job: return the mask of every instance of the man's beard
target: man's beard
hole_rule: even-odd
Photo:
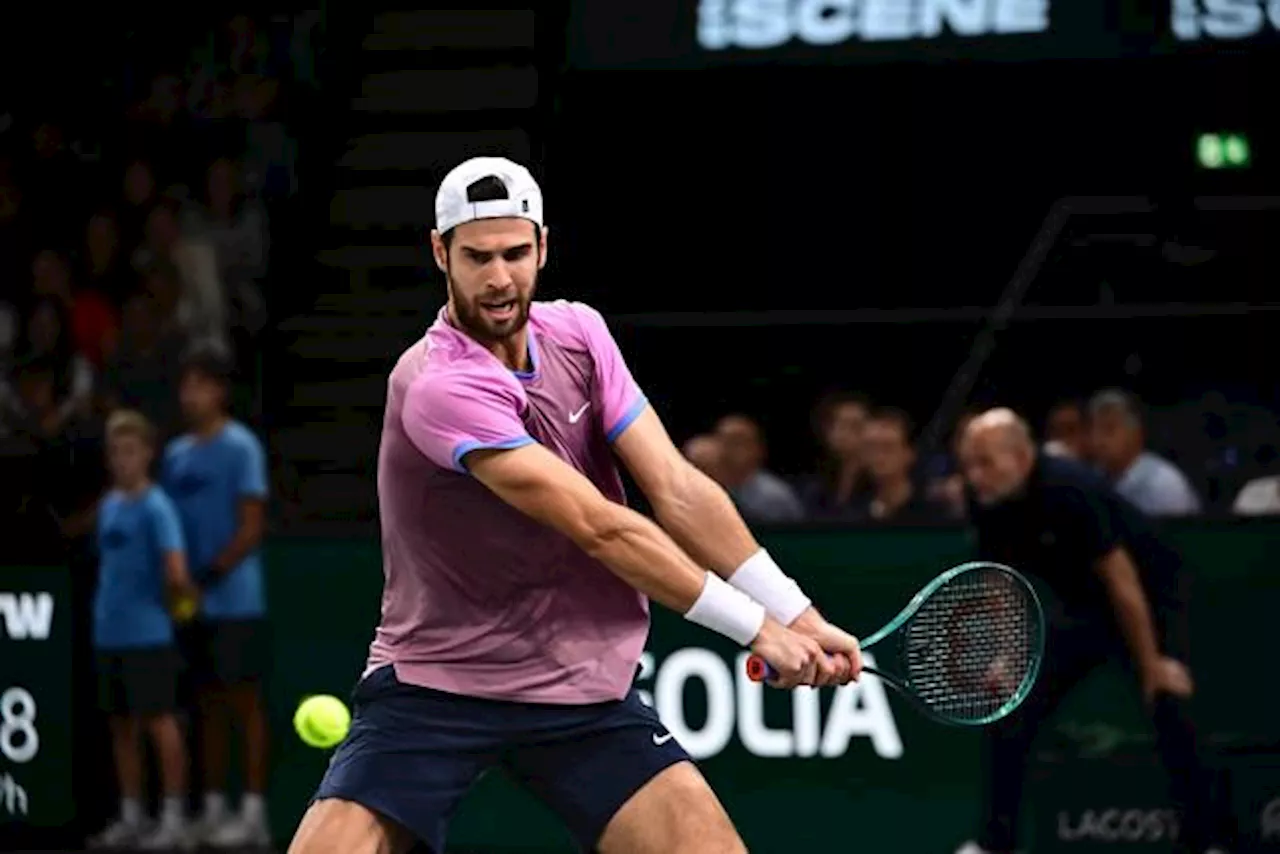
[[[450,278],[447,285],[454,309],[455,320],[460,328],[474,339],[484,344],[496,343],[509,338],[524,329],[528,321],[531,301],[536,290],[536,281],[526,294],[522,295],[516,291],[514,313],[510,319],[498,322],[490,320],[479,305],[479,297],[472,303],[467,303],[457,293]]]

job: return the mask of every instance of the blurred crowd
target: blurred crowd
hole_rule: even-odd
[[[296,192],[296,148],[283,117],[298,82],[298,21],[263,21],[237,14],[178,51],[170,44],[131,58],[116,72],[94,69],[114,81],[115,103],[100,105],[91,121],[72,108],[0,107],[0,461],[7,474],[0,489],[0,512],[30,534],[22,542],[39,553],[9,559],[48,557],[49,543],[86,536],[91,511],[104,486],[102,430],[108,413],[121,406],[141,412],[157,426],[163,441],[179,430],[175,376],[182,352],[195,345],[220,348],[234,361],[248,407],[256,415],[259,340],[268,320],[272,218]]]
[[[252,426],[262,427],[262,366],[281,268],[298,221],[298,116],[316,88],[312,35],[318,14],[261,18],[241,14],[183,30],[157,20],[144,33],[128,22],[101,37],[128,41],[120,68],[99,68],[53,92],[34,70],[25,103],[0,101],[0,522],[21,535],[8,538],[7,563],[71,566],[76,695],[96,683],[100,707],[111,716],[110,740],[97,720],[77,719],[76,750],[79,766],[103,771],[76,776],[90,829],[98,827],[108,766],[116,765],[121,808],[99,841],[109,848],[147,836],[157,849],[187,841],[185,749],[175,713],[190,720],[204,754],[201,785],[190,787],[202,813],[197,829],[208,844],[234,845],[266,835],[261,770],[265,726],[255,678],[261,661],[247,629],[263,611],[256,547],[262,536],[266,483],[265,453],[250,428],[229,415],[232,408]],[[238,811],[227,805],[220,769],[234,718],[252,756]],[[145,729],[162,764],[158,826],[144,823],[140,761],[132,752]],[[179,660],[168,606],[173,590],[205,585],[186,607],[200,616]],[[238,621],[236,638],[220,628],[231,617]],[[164,493],[148,480],[163,468]]]
[[[766,524],[820,521],[858,525],[959,523],[967,517],[968,495],[956,462],[958,441],[974,411],[963,413],[953,427],[948,447],[921,450],[914,420],[902,409],[879,405],[856,393],[833,393],[816,406],[812,422],[820,454],[812,470],[798,477],[786,477],[769,469],[767,439],[761,422],[747,414],[729,413],[718,420],[711,431],[686,440],[683,454],[728,491],[748,522]],[[1203,408],[1195,416],[1210,423],[1172,431],[1153,430],[1151,416],[1136,395],[1122,389],[1103,389],[1086,400],[1063,400],[1051,408],[1042,422],[1042,454],[1079,458],[1107,477],[1119,493],[1152,517],[1185,517],[1206,514],[1280,515],[1280,476],[1267,472],[1274,457],[1275,416],[1267,412],[1254,419],[1263,425],[1251,441],[1258,447],[1240,450],[1240,435],[1229,436]],[[1164,433],[1172,438],[1156,447],[1151,436]],[[1206,442],[1215,446],[1210,452],[1198,447]]]

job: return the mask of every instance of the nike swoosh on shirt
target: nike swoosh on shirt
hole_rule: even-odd
[[[660,735],[656,733],[651,734],[653,742],[656,746],[660,746],[671,740],[674,736],[670,732]]]
[[[589,408],[590,404],[589,402],[583,404],[583,406],[575,412],[569,413],[568,419],[571,424],[577,423],[588,408]]]

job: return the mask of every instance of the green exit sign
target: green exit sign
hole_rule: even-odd
[[[1206,133],[1199,136],[1196,143],[1196,154],[1199,165],[1206,169],[1232,169],[1247,168],[1251,161],[1251,151],[1249,141],[1245,135],[1237,133]]]

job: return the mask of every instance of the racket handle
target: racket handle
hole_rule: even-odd
[[[747,659],[745,668],[748,676],[752,681],[759,682],[766,682],[773,679],[778,675],[776,670],[761,657],[753,654]]]
[[[777,674],[773,667],[761,657],[757,655],[751,655],[746,662],[746,673],[751,680],[757,682],[765,682],[774,678]]]

